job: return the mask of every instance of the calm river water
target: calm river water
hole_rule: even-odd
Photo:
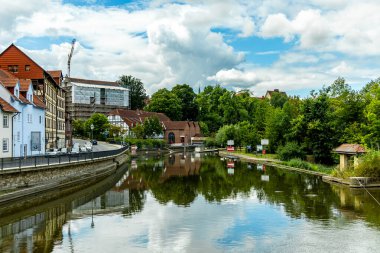
[[[239,162],[228,162],[216,156],[202,156],[189,153],[169,156],[162,158],[142,158],[132,162],[128,169],[122,169],[115,175],[87,189],[51,202],[5,217],[0,217],[0,252],[208,252],[380,252],[380,208],[366,191],[350,189],[325,183],[318,177],[299,174],[261,165]],[[380,190],[370,190],[373,196],[380,200]]]

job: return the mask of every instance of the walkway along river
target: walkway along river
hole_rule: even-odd
[[[157,157],[141,157],[131,163],[131,169],[121,168],[115,174],[94,186],[43,205],[36,204],[34,208],[0,218],[0,252],[206,252],[377,252],[380,244],[380,209],[366,191],[328,184],[322,181],[320,177],[281,170],[273,167],[252,163],[224,161],[217,156],[199,156],[199,154],[188,153]],[[370,193],[379,198],[380,190],[371,189]]]

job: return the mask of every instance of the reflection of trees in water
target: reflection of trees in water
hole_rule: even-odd
[[[145,192],[144,190],[130,189],[129,192],[129,206],[122,210],[123,215],[128,217],[131,216],[136,213],[141,212],[145,203],[146,199]]]
[[[191,204],[199,193],[203,195],[207,201],[214,202],[219,202],[224,199],[236,197],[238,194],[242,196],[250,196],[252,189],[259,200],[264,201],[271,204],[283,206],[285,211],[292,217],[297,218],[304,216],[311,219],[316,219],[327,220],[333,216],[333,209],[342,210],[341,195],[332,189],[331,185],[323,182],[320,177],[309,175],[294,173],[270,167],[265,172],[254,169],[248,169],[246,163],[237,163],[235,166],[235,171],[233,176],[228,176],[225,162],[216,157],[205,157],[200,166],[199,175],[185,176],[172,176],[162,181],[163,169],[152,171],[152,167],[145,165],[139,167],[138,175],[143,179],[155,198],[161,203],[167,203],[171,201],[176,204],[187,206]],[[367,198],[360,201],[365,201],[370,204],[364,206],[363,212],[365,212],[368,221],[380,224],[380,219],[376,207]],[[270,179],[268,182],[260,180],[262,174],[268,175]],[[256,168],[255,164],[251,167]]]

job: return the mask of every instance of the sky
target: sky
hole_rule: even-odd
[[[193,87],[196,92],[208,85],[218,84],[232,91],[248,89],[256,96],[264,95],[267,90],[280,89],[291,95],[307,96],[309,92],[330,84],[340,76],[355,89],[359,89],[370,81],[380,77],[380,28],[380,0],[359,1],[355,0],[186,0],[179,1],[159,0],[139,0],[135,1],[109,0],[0,0],[0,52],[13,42],[47,70],[61,69],[67,74],[67,60],[73,37],[76,41],[71,67],[71,77],[115,81],[122,75],[131,75],[142,80],[149,95],[162,88],[171,89],[174,85],[186,83]]]

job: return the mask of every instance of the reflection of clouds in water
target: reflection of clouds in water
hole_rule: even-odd
[[[234,199],[224,200],[219,203],[207,203],[203,196],[198,196],[189,207],[180,207],[172,203],[164,205],[157,202],[152,195],[148,193],[144,209],[130,217],[126,218],[117,213],[94,217],[95,229],[90,228],[91,217],[84,218],[71,221],[71,231],[72,243],[68,237],[68,223],[63,227],[63,241],[61,245],[55,245],[54,252],[67,252],[71,242],[74,252],[203,252],[209,253],[222,251],[231,252],[279,252],[319,252],[328,248],[331,252],[375,252],[376,246],[380,245],[380,231],[366,227],[363,222],[350,223],[332,220],[328,223],[316,220],[293,219],[287,216],[283,206],[273,206],[259,201],[256,197],[256,193],[252,190],[249,197],[240,194]],[[351,242],[344,246],[341,242]]]

